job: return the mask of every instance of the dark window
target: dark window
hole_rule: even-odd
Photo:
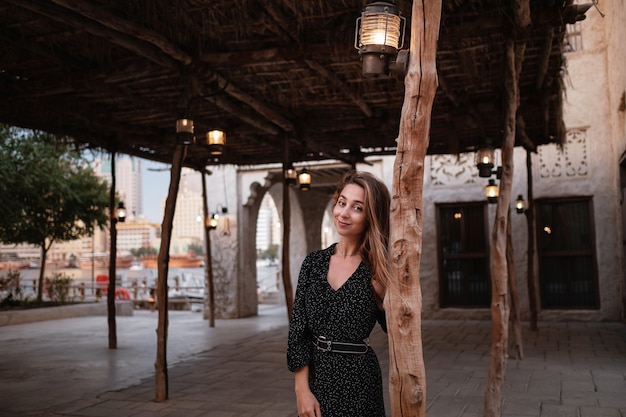
[[[437,218],[439,235],[438,242],[440,281],[440,307],[488,307],[491,299],[490,292],[491,291],[485,222],[485,203],[480,203],[437,205]]]
[[[582,35],[582,26],[580,22],[577,22],[573,24],[568,24],[566,27],[566,32],[564,46],[564,52],[574,52],[583,50]]]
[[[542,307],[548,309],[599,308],[598,294],[595,261],[593,229],[591,219],[591,199],[548,200],[537,202],[537,213],[539,269]]]

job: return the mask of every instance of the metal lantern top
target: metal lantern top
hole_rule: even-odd
[[[400,15],[400,11],[394,4],[382,1],[369,4],[365,7],[357,21],[355,41],[355,48],[362,53],[372,52],[394,54],[404,45],[404,38],[405,18]]]

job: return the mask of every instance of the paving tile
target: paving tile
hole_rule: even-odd
[[[63,344],[55,345],[53,336],[39,327],[15,327],[16,334],[31,344],[42,344],[46,349],[29,351],[26,344],[5,343],[2,349],[20,349],[22,357],[9,350],[5,358],[0,358],[0,417],[22,415],[34,417],[181,417],[295,417],[295,397],[293,393],[293,374],[286,369],[286,320],[282,309],[270,316],[218,322],[219,328],[208,329],[205,321],[193,322],[193,316],[174,315],[170,323],[184,336],[183,328],[195,337],[205,340],[205,345],[195,342],[196,351],[185,350],[185,346],[173,345],[174,359],[168,365],[169,400],[155,403],[154,346],[142,345],[143,338],[134,339],[141,346],[112,351],[71,338],[92,333],[81,322],[55,321],[56,331],[68,335]],[[615,323],[540,323],[540,331],[532,332],[523,327],[524,359],[508,359],[503,388],[502,417],[626,417],[626,326]],[[488,361],[491,326],[489,322],[465,320],[426,320],[422,322],[428,417],[482,417]],[[386,376],[389,368],[388,346],[385,335],[377,328],[371,341]],[[143,316],[125,321],[122,327],[139,332],[152,317]],[[55,394],[50,389],[64,375],[63,367],[71,367],[70,379],[78,385],[60,386]],[[29,361],[29,367],[11,368],[11,361]],[[388,381],[384,378],[386,407],[390,410]],[[39,357],[44,352],[58,360],[51,364]],[[68,358],[73,355],[86,363],[74,366]],[[76,352],[60,352],[74,342]],[[32,406],[35,397],[40,397],[39,409]],[[0,333],[0,344],[9,339]],[[26,383],[15,383],[18,375]]]

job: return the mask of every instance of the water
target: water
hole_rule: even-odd
[[[77,268],[53,268],[47,267],[44,272],[44,277],[52,277],[56,274],[60,273],[72,279],[72,287],[79,289],[84,283],[86,294],[94,294],[98,286],[97,277],[103,275],[108,277],[109,273],[108,268],[81,269]],[[140,287],[144,286],[148,288],[156,286],[158,278],[158,270],[154,268],[135,269],[131,268],[116,268],[116,287],[131,289],[134,283]],[[170,288],[182,287],[204,292],[205,272],[204,266],[195,268],[168,268],[168,284]],[[263,292],[279,291],[281,277],[278,273],[278,266],[264,261],[257,261],[257,288]],[[20,286],[27,291],[33,288],[39,277],[40,269],[21,269],[20,274]],[[9,271],[0,271],[0,276],[4,276]]]

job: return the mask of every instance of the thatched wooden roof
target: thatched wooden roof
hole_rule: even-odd
[[[184,110],[195,120],[197,135],[217,127],[227,132],[227,148],[219,160],[211,159],[205,147],[193,144],[184,165],[196,167],[217,163],[246,165],[283,161],[285,140],[289,141],[292,162],[337,158],[352,164],[369,154],[393,154],[404,96],[404,84],[395,78],[371,79],[362,77],[360,58],[354,47],[355,22],[367,0],[212,0],[151,1],[83,0],[0,0],[0,122],[73,137],[84,146],[105,149],[169,163],[174,149],[174,122]],[[457,153],[473,149],[488,136],[498,145],[502,134],[502,110],[504,34],[514,30],[510,0],[444,0],[437,62],[439,86],[433,110],[429,153]],[[577,13],[570,0],[530,0],[533,27],[519,36],[528,42],[520,81],[521,95],[517,144],[531,147],[563,138],[561,106],[565,22],[573,22]],[[401,0],[395,2],[410,23],[411,1]]]

